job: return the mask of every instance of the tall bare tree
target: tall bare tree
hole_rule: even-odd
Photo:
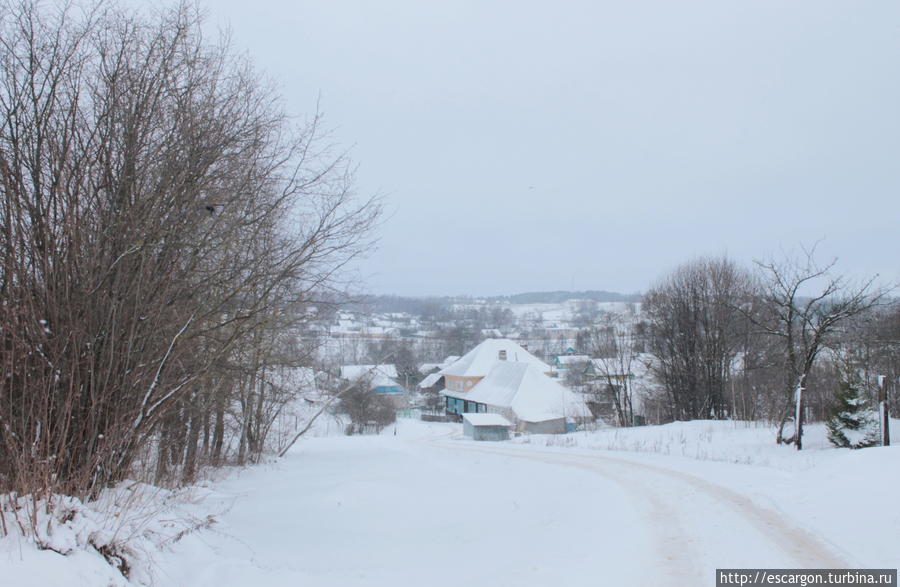
[[[727,258],[701,258],[681,266],[647,292],[643,306],[650,330],[648,350],[655,356],[654,372],[666,391],[671,418],[679,420],[723,417],[729,413],[729,399],[728,386],[746,322],[738,308],[753,297],[753,280],[751,275]]]
[[[805,391],[808,378],[823,348],[834,342],[833,338],[848,319],[861,314],[876,306],[888,291],[873,287],[875,276],[855,285],[846,276],[834,274],[836,259],[824,264],[818,263],[814,246],[802,249],[800,256],[786,256],[782,259],[757,262],[763,283],[762,310],[753,320],[767,334],[776,338],[783,354],[781,369],[783,390],[780,419],[776,441],[780,444],[794,444],[798,451],[802,449],[805,406]],[[793,432],[786,433],[788,422],[793,422]]]
[[[587,339],[592,358],[590,367],[594,372],[594,378],[590,385],[590,391],[600,403],[608,401],[612,403],[616,421],[619,426],[631,426],[634,422],[634,375],[633,368],[638,360],[635,348],[633,327],[629,326],[618,327],[606,325],[589,329]]]
[[[325,142],[319,115],[300,126],[286,116],[269,85],[223,41],[208,44],[201,35],[201,19],[195,7],[186,3],[146,16],[101,3],[84,11],[25,0],[0,6],[0,288],[0,365],[5,376],[0,383],[0,491],[56,491],[87,496],[128,474],[139,451],[153,450],[159,476],[165,476],[171,464],[195,463],[204,452],[221,457],[227,421],[243,386],[258,407],[272,341],[260,332],[280,325],[283,308],[315,300],[318,291],[331,285],[338,270],[363,249],[380,209],[376,201],[354,199],[349,161]]]

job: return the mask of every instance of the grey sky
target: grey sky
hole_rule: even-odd
[[[380,247],[359,269],[373,292],[407,294],[492,294],[555,289],[643,290],[666,271],[695,255],[727,253],[743,262],[825,237],[819,249],[855,276],[879,273],[891,281],[900,278],[898,226],[900,205],[900,4],[894,0],[726,1],[505,2],[337,1],[209,0],[210,24],[231,24],[236,45],[280,83],[292,113],[309,113],[321,91],[323,110],[340,143],[353,147],[361,193],[383,192],[390,214],[381,231]]]

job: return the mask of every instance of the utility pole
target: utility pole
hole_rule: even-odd
[[[878,376],[879,384],[879,411],[881,426],[882,442],[882,446],[890,446],[890,415],[889,404],[887,394],[887,377],[883,375]]]

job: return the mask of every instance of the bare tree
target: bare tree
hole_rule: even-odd
[[[386,397],[373,392],[371,388],[371,376],[367,376],[360,379],[342,393],[338,403],[338,410],[350,417],[350,424],[347,430],[347,435],[360,434],[368,432],[378,432],[396,420],[396,411],[390,400]]]
[[[630,426],[634,424],[634,379],[633,366],[638,358],[635,349],[633,332],[631,327],[616,328],[612,326],[601,326],[590,331],[589,341],[592,357],[591,368],[594,372],[594,378],[590,384],[592,393],[600,403],[608,401],[612,404],[618,426]]]
[[[220,463],[237,404],[247,450],[259,447],[266,420],[258,414],[270,396],[266,373],[276,347],[270,331],[283,325],[282,309],[315,300],[321,290],[331,288],[338,270],[362,250],[379,213],[378,201],[354,199],[350,162],[327,144],[318,114],[299,127],[280,110],[277,96],[245,60],[235,56],[225,40],[213,45],[203,41],[197,8],[184,3],[150,17],[100,4],[82,13],[25,0],[0,7],[0,262],[0,363],[6,376],[0,383],[0,490],[63,492],[87,496],[129,474],[138,454],[156,459],[157,479],[189,461],[191,471],[202,457]]]
[[[805,391],[808,378],[822,349],[832,342],[832,338],[849,318],[862,314],[879,303],[887,291],[873,288],[874,277],[857,284],[852,284],[846,276],[833,274],[836,259],[823,265],[817,262],[814,247],[804,249],[799,257],[787,256],[783,259],[757,262],[763,283],[762,302],[762,313],[753,317],[754,322],[767,334],[777,339],[783,354],[782,371],[782,396],[780,420],[776,441],[780,444],[794,444],[798,451],[802,449]],[[787,424],[792,421],[794,425],[791,435],[786,434]]]
[[[729,385],[734,361],[747,323],[738,308],[753,297],[753,281],[751,275],[727,258],[702,258],[681,266],[647,292],[643,306],[649,326],[648,349],[655,357],[654,370],[667,395],[671,419],[722,418],[729,413]]]

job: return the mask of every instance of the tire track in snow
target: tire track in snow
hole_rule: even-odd
[[[647,528],[655,555],[653,569],[658,575],[646,579],[647,584],[681,587],[695,583],[697,577],[703,573],[694,539],[685,529],[679,513],[675,507],[643,483],[616,472],[577,462],[563,462],[549,454],[525,454],[513,451],[509,452],[493,448],[432,441],[432,446],[452,450],[463,450],[499,456],[509,456],[557,466],[566,466],[581,469],[601,476],[618,486],[627,494],[636,497],[631,501],[638,508]],[[639,569],[636,574],[649,570]]]
[[[728,508],[780,552],[784,553],[800,568],[849,568],[856,565],[851,565],[822,539],[773,510],[760,506],[744,495],[691,474],[663,467],[600,455],[568,455],[539,451],[529,453],[516,449],[440,443],[441,447],[525,459],[588,470],[606,477],[647,500],[654,512],[652,524],[663,523],[663,527],[657,530],[657,546],[669,560],[665,561],[675,575],[683,578],[687,572],[696,581],[696,548],[691,532],[686,532],[682,524],[673,521],[680,517],[678,504],[671,503],[673,496],[652,489],[654,484],[640,478],[642,474],[675,480],[707,498]],[[672,552],[681,553],[677,558],[672,558]]]

